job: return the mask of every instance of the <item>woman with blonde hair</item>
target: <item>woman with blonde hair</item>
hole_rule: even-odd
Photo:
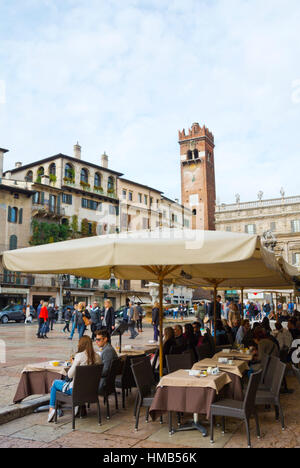
[[[110,335],[111,334],[115,327],[115,314],[114,309],[112,305],[112,303],[110,299],[106,299],[104,302],[104,311],[101,317],[102,323],[102,327],[106,328]]]
[[[77,366],[93,365],[101,363],[101,359],[99,355],[94,351],[92,340],[89,336],[82,336],[79,341],[77,353],[72,361],[72,365],[67,374],[69,381],[67,382],[63,380],[56,380],[53,382],[50,394],[50,407],[48,415],[48,422],[52,422],[55,412],[56,391],[60,391],[69,395],[72,394],[73,383],[73,379],[75,375],[75,371]]]
[[[229,305],[228,322],[229,325],[232,329],[233,325],[233,321],[236,319],[240,320],[241,318],[240,312],[237,304],[233,302]]]

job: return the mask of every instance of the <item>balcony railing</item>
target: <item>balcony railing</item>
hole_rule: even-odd
[[[65,214],[65,209],[59,206],[54,205],[49,202],[50,201],[46,201],[42,204],[43,203],[35,203],[33,202],[32,210],[33,216],[49,217],[64,216]]]
[[[265,200],[249,202],[241,203],[229,204],[225,204],[217,205],[216,210],[217,212],[221,212],[241,210],[247,210],[257,208],[264,208],[272,206],[286,206],[294,204],[300,204],[300,196],[293,196],[295,197],[290,197],[274,199]]]
[[[13,273],[9,272],[8,273],[0,274],[0,284],[3,285],[25,286],[32,286],[35,284],[35,280],[33,276],[29,275],[21,275],[17,273]]]
[[[64,185],[79,189],[84,191],[88,193],[93,193],[97,194],[102,195],[109,198],[118,199],[118,197],[115,191],[112,192],[107,190],[96,188],[92,186],[78,184],[73,181],[64,180]]]

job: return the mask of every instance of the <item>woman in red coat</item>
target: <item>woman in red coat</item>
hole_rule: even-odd
[[[46,334],[46,330],[47,322],[49,316],[47,307],[48,303],[45,302],[42,307],[40,313],[39,318],[39,322],[40,328],[39,326],[40,332],[37,338],[48,338]]]

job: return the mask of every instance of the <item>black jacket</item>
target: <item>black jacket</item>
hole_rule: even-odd
[[[106,328],[111,334],[112,328],[114,325],[115,327],[115,315],[113,307],[111,307],[107,310],[106,317],[105,316],[105,309],[102,313],[101,319],[103,323],[104,317],[106,320],[106,324],[103,324]]]
[[[153,308],[152,311],[152,323],[154,323],[157,327],[159,324],[159,308]]]
[[[208,306],[208,314],[210,319],[213,319],[214,317],[214,302],[210,302]],[[216,320],[220,320],[221,318],[221,303],[217,302],[216,305]]]

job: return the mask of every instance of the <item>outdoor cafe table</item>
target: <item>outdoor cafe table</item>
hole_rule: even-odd
[[[251,353],[249,354],[239,352],[241,351],[235,350],[230,350],[229,354],[223,351],[219,352],[214,355],[214,359],[224,358],[236,360],[240,360],[248,362],[252,361],[253,358]]]
[[[145,345],[143,346],[131,346],[130,349],[125,347],[122,347],[122,352],[117,354],[119,357],[132,356],[144,354],[148,355],[153,354],[157,351],[158,347],[158,345]]]
[[[232,375],[237,377],[242,378],[244,374],[249,368],[247,361],[242,361],[234,360],[232,364],[220,363],[216,357],[209,359],[204,359],[194,364],[192,370],[205,370],[209,367],[218,367],[222,371],[230,374],[230,379]]]
[[[188,370],[180,370],[162,377],[157,387],[156,393],[150,409],[150,414],[153,420],[154,420],[163,413],[168,412],[187,413],[194,414],[194,427],[206,435],[206,431],[196,420],[195,416],[199,414],[204,414],[209,420],[210,412],[210,408],[213,402],[220,398],[234,398],[242,402],[243,398],[241,387],[237,392],[232,386],[232,381],[229,375],[224,372],[214,376],[210,375],[203,377],[190,376]],[[183,426],[182,430],[186,430]]]
[[[61,379],[67,375],[68,368],[62,363],[58,366],[54,366],[49,362],[41,362],[43,363],[29,364],[22,371],[21,376],[13,402],[15,403],[19,403],[28,396],[35,395],[42,395],[49,394],[54,380]]]

